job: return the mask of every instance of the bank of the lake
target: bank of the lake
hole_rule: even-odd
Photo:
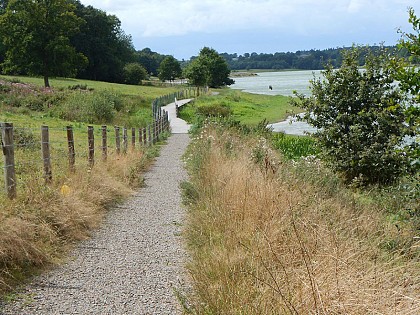
[[[293,96],[293,90],[308,95],[310,94],[309,85],[309,81],[315,77],[320,77],[320,70],[304,71],[290,71],[268,72],[256,72],[254,76],[243,76],[234,78],[235,84],[231,86],[231,88],[254,94],[270,95],[274,96],[278,95],[289,96]],[[316,130],[308,124],[304,122],[299,122],[291,116],[290,116],[285,120],[268,125],[276,132],[283,132],[287,134],[299,135],[303,135],[308,132],[313,132]]]

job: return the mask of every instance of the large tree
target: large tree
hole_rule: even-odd
[[[182,70],[179,62],[172,56],[167,56],[161,63],[158,70],[158,76],[161,81],[170,80],[168,81],[173,81],[177,78],[179,78],[182,74]]]
[[[145,48],[140,51],[136,51],[136,61],[142,64],[150,75],[155,76],[158,74],[158,70],[159,66],[163,60],[166,56],[153,51],[149,48]]]
[[[74,12],[75,8],[74,4],[67,0],[10,0],[4,14],[0,16],[0,30],[2,39],[6,49],[6,54],[4,64],[4,71],[25,73],[44,76],[44,86],[49,87],[49,76],[75,76],[78,69],[85,65],[86,59],[81,53],[77,53],[75,49],[70,43],[69,37],[78,32],[83,20],[76,16]]]
[[[341,174],[346,182],[355,182],[359,184],[369,184],[373,183],[384,184],[390,183],[409,170],[409,160],[402,150],[398,149],[402,145],[404,137],[412,132],[411,126],[405,124],[406,96],[394,85],[393,71],[389,66],[389,55],[385,52],[377,57],[372,54],[367,54],[365,69],[361,72],[358,61],[362,51],[356,49],[345,52],[342,66],[336,70],[330,65],[322,72],[323,78],[311,80],[312,97],[299,96],[300,102],[293,101],[295,105],[301,106],[306,112],[304,119],[318,130],[314,135],[322,149],[324,159],[334,170]]]
[[[230,70],[226,61],[223,57],[219,55],[217,51],[209,47],[205,47],[201,49],[198,57],[192,60],[185,70],[185,75],[189,80],[191,84],[199,86],[206,85],[212,87],[219,87],[233,84],[235,82],[229,78]]]
[[[80,2],[76,1],[77,8],[75,13],[86,22],[81,26],[80,31],[71,38],[72,44],[76,47],[77,51],[81,52],[88,58],[89,62],[87,66],[83,71],[79,72],[78,77],[85,79],[124,83],[124,68],[126,64],[131,63],[135,61],[135,50],[133,46],[131,37],[125,33],[121,28],[121,21],[114,15],[110,15],[103,11],[90,6],[83,6]]]
[[[6,50],[2,40],[0,36],[0,74],[2,71],[2,63],[4,62]],[[8,4],[8,0],[0,0],[0,16],[4,14],[6,11],[7,6]],[[1,33],[0,35],[1,37]]]

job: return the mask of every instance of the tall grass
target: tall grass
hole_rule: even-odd
[[[65,168],[66,163],[53,165],[53,183],[45,185],[42,175],[35,170],[20,169],[17,175],[25,178],[19,178],[18,197],[10,201],[2,191],[0,195],[0,269],[0,293],[6,292],[25,279],[34,272],[61,261],[70,248],[78,241],[87,238],[93,229],[97,227],[109,207],[132,193],[133,189],[143,184],[142,174],[158,153],[158,147],[152,147],[139,150],[129,150],[125,155],[115,155],[110,152],[107,161],[97,160],[93,168],[89,168],[87,162],[77,164],[75,173],[70,172]],[[29,164],[25,168],[34,166]]]
[[[391,223],[382,204],[376,204],[371,195],[348,190],[316,160],[303,160],[293,163],[283,159],[263,140],[249,136],[244,137],[235,131],[208,127],[197,136],[185,157],[191,177],[191,182],[183,184],[184,199],[190,210],[186,234],[193,259],[189,266],[196,290],[196,295],[190,297],[191,313],[198,314],[418,314],[420,310],[420,250],[415,228],[412,224],[397,227]],[[392,248],[384,246],[384,239],[402,240],[400,244]],[[256,150],[261,158],[256,158]]]

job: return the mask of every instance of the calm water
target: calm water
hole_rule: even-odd
[[[267,72],[257,73],[258,76],[234,78],[235,84],[230,87],[233,89],[239,89],[249,93],[273,95],[279,95],[292,96],[294,90],[307,95],[310,95],[309,84],[309,80],[313,79],[313,76],[319,77],[321,72],[316,70],[314,71],[294,71],[272,72]],[[272,90],[268,89],[271,84]]]
[[[305,95],[310,95],[309,84],[309,80],[313,79],[314,75],[319,78],[320,74],[320,71],[285,71],[281,72],[267,72],[257,73],[258,76],[234,78],[235,84],[230,87],[233,89],[239,89],[250,93],[259,94],[292,96],[294,90]],[[303,135],[307,132],[313,132],[316,130],[306,123],[302,122],[297,122],[292,118],[290,117],[285,121],[269,125],[275,132],[285,132],[286,134]],[[268,89],[271,84],[272,90]]]

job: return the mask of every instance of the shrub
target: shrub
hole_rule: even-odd
[[[145,68],[139,63],[130,63],[124,66],[124,79],[125,83],[135,85],[137,85],[141,83],[141,81],[147,78],[147,72]]]
[[[197,111],[196,109],[197,114],[202,115],[208,117],[227,117],[231,115],[232,115],[232,109],[228,106],[224,104],[219,103],[219,104],[206,105],[204,106],[197,107]]]
[[[122,103],[121,98],[116,94],[106,91],[100,91],[102,92],[88,93],[72,93],[61,106],[57,109],[55,111],[59,118],[72,121],[82,121],[90,123],[102,123],[111,122],[114,117],[116,107],[117,108],[122,108]]]
[[[360,49],[355,48],[344,53],[342,67],[335,71],[332,66],[327,66],[322,73],[324,78],[311,80],[312,97],[307,98],[303,95],[298,95],[300,102],[292,100],[293,105],[299,106],[307,111],[303,119],[320,130],[313,135],[322,149],[322,155],[325,161],[336,171],[341,174],[345,182],[349,183],[354,182],[358,185],[373,184],[388,184],[393,182],[408,171],[408,159],[402,150],[396,148],[402,143],[404,136],[411,132],[405,122],[405,96],[393,83],[392,70],[388,67],[389,59],[385,52],[377,56],[370,54],[366,57],[365,71],[361,71],[358,67],[358,60],[361,53]]]
[[[15,147],[18,149],[35,149],[40,147],[39,139],[36,138],[30,129],[16,128],[14,128],[13,133]]]

